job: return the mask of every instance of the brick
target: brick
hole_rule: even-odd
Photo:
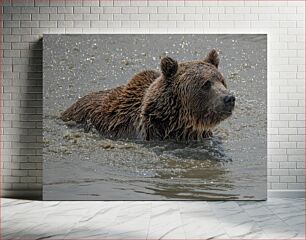
[[[232,20],[242,20],[244,19],[243,15],[237,14],[219,14],[219,20],[223,21],[223,20],[227,21]]]
[[[280,162],[279,165],[280,163],[280,168],[286,168],[284,169],[291,168],[296,168],[296,163],[294,162]],[[290,173],[290,170],[289,171]]]
[[[91,12],[91,8],[89,7],[74,7],[73,10],[74,13],[82,13],[85,14],[83,13],[87,14]]]
[[[79,28],[89,28],[90,26],[90,21],[74,21],[74,27]]]
[[[121,13],[121,8],[119,7],[104,7],[104,9],[103,13],[107,13],[105,14],[110,13]]]
[[[9,13],[21,13],[21,7],[14,7],[8,6],[4,6],[3,8],[3,12],[4,14]]]
[[[226,7],[227,6],[244,6],[244,2],[240,1],[222,1],[222,4],[221,1],[219,5]]]
[[[33,28],[32,30],[32,34],[37,35],[39,37],[41,37],[43,34],[48,33],[49,33],[49,28],[45,28],[39,27],[41,28]],[[25,35],[22,37],[26,37],[29,36],[27,37],[35,39],[31,41],[35,41],[37,38],[38,37],[31,35],[33,36],[29,35]],[[24,57],[28,56],[29,53],[24,53],[28,55],[24,55]]]
[[[130,15],[124,14],[113,14],[113,17],[115,21],[121,21],[130,20]]]
[[[251,28],[256,28],[267,29],[272,28],[272,29],[280,27],[279,26],[279,22],[277,21],[252,21],[251,24]]]
[[[287,185],[288,187],[287,183],[273,183],[271,184],[272,188],[272,189],[279,190],[283,189],[287,189]]]
[[[300,141],[302,142],[297,142],[297,148],[305,148],[305,141]],[[304,137],[304,139],[305,139],[305,138]]]
[[[302,142],[305,140],[305,135],[301,134],[299,135],[289,135],[289,141]]]
[[[271,123],[271,127],[286,128],[288,128],[288,121],[270,121]]]
[[[49,4],[49,0],[35,0],[34,5],[37,6],[49,6],[50,2]]]
[[[65,28],[49,28],[48,31],[49,34],[65,34],[66,33]]]
[[[296,164],[296,168],[299,168],[297,169],[301,168],[305,168],[305,162],[297,162]]]
[[[100,4],[99,0],[92,0],[88,1],[83,1],[83,6],[99,6]]]
[[[12,16],[12,20],[31,20],[31,14],[15,14],[13,15]]]
[[[123,6],[121,7],[125,6],[123,7],[130,6],[130,1],[120,0],[116,0],[118,1],[114,1],[114,6]]]
[[[65,20],[82,20],[83,16],[82,14],[65,14]]]
[[[3,24],[4,28],[11,28],[20,27],[20,21],[4,21]],[[22,20],[21,22],[23,22]]]
[[[207,14],[207,16],[210,10],[209,8],[205,7],[197,7],[196,9],[196,13],[205,14]]]
[[[99,13],[103,14],[104,10],[104,8],[100,7],[90,7],[90,13]]]
[[[4,14],[3,13],[2,18],[4,21],[11,20],[12,20],[12,14]],[[18,19],[17,18],[17,20],[18,20]]]
[[[211,21],[210,23],[210,27],[213,28],[233,28],[234,26],[234,22],[232,21]]]
[[[268,148],[270,149],[275,148],[279,148],[279,142],[268,142]]]
[[[172,21],[180,21],[184,20],[184,14],[169,14],[168,17],[169,20]]]
[[[130,0],[130,6],[139,6],[137,7],[142,6],[147,6],[148,4],[148,0],[138,1],[140,0]],[[169,1],[168,4],[169,6]]]
[[[49,20],[49,14],[32,14],[31,17],[32,15],[32,20]]]
[[[57,27],[57,21],[40,21],[39,23],[40,27],[47,28]]]
[[[202,14],[185,14],[185,20],[188,21],[195,21],[193,20],[201,21],[202,19]]]
[[[158,7],[157,10],[157,12],[163,14],[168,13],[166,14],[176,13],[176,8],[174,7]]]
[[[2,34],[5,35],[7,34],[10,35],[12,34],[12,29],[10,28],[3,28],[2,30]],[[12,28],[15,29],[17,28]]]
[[[28,171],[26,170],[11,170],[11,176],[19,177],[23,176],[27,176],[28,175]]]
[[[267,179],[269,183],[278,183],[279,181],[279,176],[268,176]]]
[[[31,28],[13,28],[12,30],[12,34],[15,35],[24,35],[31,34]]]
[[[99,14],[99,19],[100,21],[109,20],[115,20],[113,18],[113,14]]]
[[[150,20],[154,20],[152,21],[158,20],[156,21],[160,20],[158,21],[163,21],[168,20],[168,14],[150,14]]]
[[[89,20],[99,20],[100,19],[99,14],[83,14],[83,20],[86,20],[84,21]]]
[[[29,28],[27,27],[31,28],[35,28],[39,27],[39,21],[21,21],[20,24],[22,28]]]
[[[107,21],[91,21],[91,27],[96,28],[106,28],[107,26]]]
[[[139,27],[139,21],[123,21],[121,24],[122,27],[125,28],[135,28]]]
[[[158,21],[140,21],[140,28],[158,28]]]
[[[261,14],[265,13],[270,14],[274,13],[278,13],[278,8],[274,7],[255,7],[251,8],[251,13]]]
[[[137,20],[141,21],[145,20],[149,20],[149,14],[134,14],[130,15],[130,20]]]
[[[65,15],[63,14],[54,14],[50,15],[50,21],[55,21],[64,20],[65,19]]]
[[[209,13],[214,13],[212,14],[217,13],[225,13],[225,7],[210,7],[209,9]]]
[[[283,183],[281,182],[288,183],[292,183],[296,182],[296,177],[294,176],[280,176],[280,182]]]
[[[13,183],[21,181],[20,180],[20,178],[15,176],[3,176],[3,181],[7,183]]]
[[[296,143],[294,142],[280,142],[280,148],[286,148],[289,149],[287,148],[295,149],[296,147]]]
[[[121,13],[126,14],[131,14],[138,13],[138,8],[136,7],[125,7],[121,9]]]
[[[287,7],[283,7],[279,8],[279,13],[285,14],[283,13],[294,14],[297,12],[296,7],[291,7],[285,6]]]
[[[75,11],[73,11],[73,7],[58,7],[57,9],[57,13],[60,14],[71,14]]]
[[[107,23],[106,27],[109,28],[120,28],[121,26],[121,21],[107,21]]]
[[[296,120],[296,114],[280,114],[280,120]]]
[[[39,8],[37,7],[22,7],[21,9],[21,13],[39,13]]]
[[[296,21],[280,21],[280,27],[287,28],[296,28],[297,24],[296,25]]]
[[[197,12],[195,11],[195,7],[177,7],[177,13],[190,14]]]
[[[298,150],[298,152],[295,152],[291,151],[290,154],[292,154],[288,156],[288,161],[295,161],[293,162],[303,161],[304,163],[305,159],[305,156],[304,158],[303,152]],[[295,155],[296,154],[298,155]]]
[[[65,6],[66,2],[67,1],[57,0],[50,0],[50,6]]]
[[[287,149],[287,154],[292,155],[296,155],[294,154],[299,155],[303,155],[304,157],[305,154],[305,150],[303,149]]]
[[[20,181],[24,183],[29,183],[36,182],[36,177],[33,177],[28,176],[24,177],[20,177]]]
[[[56,7],[40,7],[39,10],[40,8],[40,13],[44,13],[51,14],[57,13],[58,8]]]
[[[273,155],[282,155],[286,154],[286,149],[268,149],[268,154]],[[279,160],[277,161],[282,161],[282,158],[276,158],[274,158]]]
[[[158,21],[158,27],[161,28],[175,28],[177,23],[175,22],[177,21]]]
[[[297,183],[305,183],[305,175],[304,177],[305,173],[304,171],[304,175],[299,176],[295,176],[297,177]],[[304,170],[305,170],[305,169],[304,168]]]
[[[202,2],[204,1],[198,0],[185,0],[185,6],[187,7],[192,6],[197,7],[201,7],[202,6]]]
[[[277,162],[268,162],[267,168],[268,167],[270,169],[280,168],[279,167],[279,163]]]
[[[305,170],[306,169],[289,169],[289,175],[292,176],[303,176],[304,178]]]
[[[12,0],[12,5],[15,6],[34,6],[34,0],[14,0],[13,2]]]
[[[21,36],[15,35],[4,35],[3,38],[3,42],[20,42],[21,40]]]
[[[69,0],[68,2],[67,0],[65,6],[80,7],[82,6],[82,1],[78,0]]]
[[[234,10],[235,13],[244,14],[249,14],[251,12],[251,8],[249,7],[235,7]]]
[[[279,128],[279,134],[283,135],[281,134],[288,135],[297,134],[297,129],[295,128]]]
[[[305,178],[303,183],[288,183],[288,189],[295,189],[293,190],[303,189],[304,191],[305,187]]]
[[[148,1],[148,6],[167,6],[167,1],[157,0],[153,0],[155,1]]]
[[[138,9],[139,13],[157,13],[157,7],[139,7]]]

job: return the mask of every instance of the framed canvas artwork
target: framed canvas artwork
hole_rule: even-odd
[[[43,199],[48,200],[265,200],[267,192],[267,34],[103,34],[81,35],[45,34],[43,38],[43,128],[44,132],[43,167]]]

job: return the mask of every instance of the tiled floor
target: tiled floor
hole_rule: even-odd
[[[110,202],[48,201],[37,201],[6,199],[1,199],[2,209],[1,228],[4,239],[42,239],[46,238],[59,239],[136,239],[236,239],[240,238],[249,239],[305,239],[305,203],[304,199],[274,199],[262,202],[236,202],[232,201],[224,202],[190,202],[166,201]]]

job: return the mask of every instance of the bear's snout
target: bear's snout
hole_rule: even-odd
[[[230,107],[228,108],[233,108],[235,105],[235,100],[236,100],[234,95],[226,95],[223,99],[225,106]]]

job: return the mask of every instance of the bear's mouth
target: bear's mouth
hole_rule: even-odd
[[[235,105],[227,105],[229,106],[224,106],[222,110],[220,112],[219,110],[220,114],[231,115],[234,109]]]
[[[227,116],[227,117],[231,115],[232,115],[233,110],[232,112],[232,110],[228,110],[226,111],[222,111],[218,113],[222,116]]]
[[[222,120],[223,120],[231,116],[233,112],[234,108],[227,108],[229,109],[224,109],[220,111],[218,111],[218,114]]]

